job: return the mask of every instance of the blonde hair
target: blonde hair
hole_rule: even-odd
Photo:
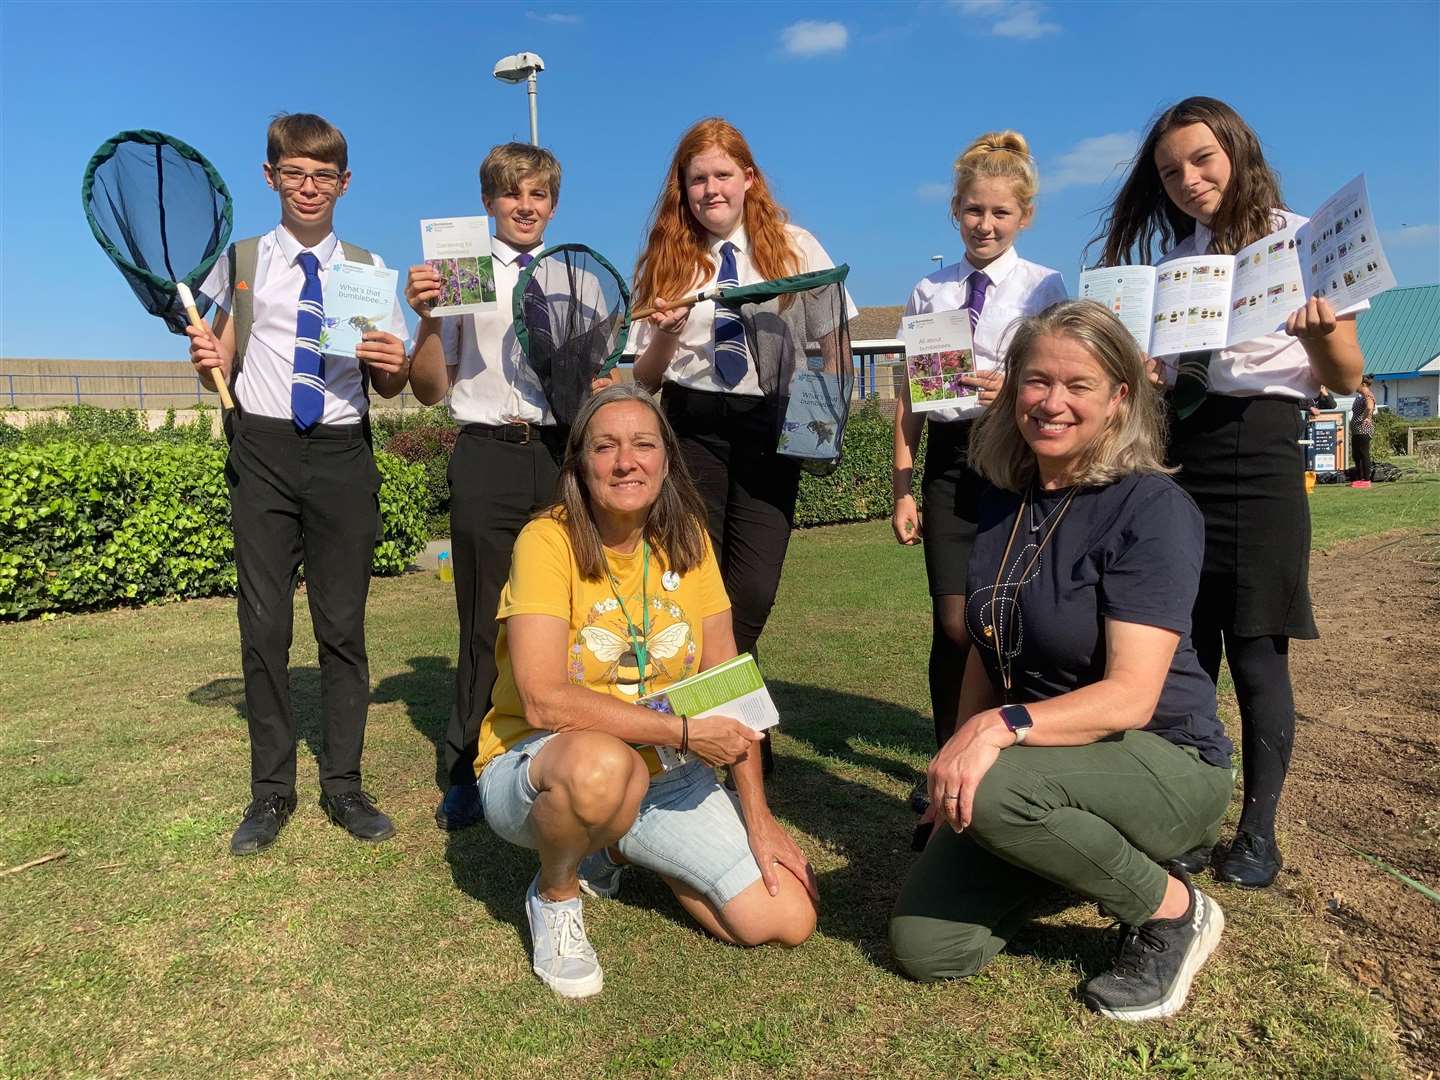
[[[976,138],[954,162],[954,186],[951,202],[951,217],[958,223],[961,217],[965,195],[974,182],[981,179],[1005,179],[1012,183],[1014,195],[1023,213],[1031,210],[1038,190],[1038,174],[1026,140],[1021,133],[1011,130],[986,133]]]
[[[656,502],[650,507],[643,532],[644,538],[665,568],[684,575],[702,564],[707,547],[704,503],[691,480],[674,429],[656,399],[636,383],[619,383],[608,387],[586,399],[569,430],[554,503],[534,516],[551,518],[565,527],[582,580],[600,581],[608,570],[604,548],[593,515],[583,469],[588,427],[599,410],[610,404],[632,402],[642,404],[655,415],[668,467]]]
[[[517,187],[527,178],[536,178],[547,187],[555,204],[560,200],[561,167],[555,155],[546,149],[525,143],[511,142],[493,147],[481,164],[480,173],[482,198],[492,200],[506,191]]]
[[[972,429],[968,460],[976,472],[996,486],[1018,492],[1029,486],[1036,473],[1035,455],[1022,435],[1015,413],[1024,367],[1037,340],[1046,336],[1067,337],[1083,346],[1100,367],[1114,394],[1121,385],[1129,388],[1099,436],[1083,455],[1072,481],[1083,486],[1104,486],[1131,472],[1170,474],[1177,470],[1164,466],[1165,420],[1160,393],[1149,378],[1144,357],[1131,335],[1107,308],[1090,300],[1062,301],[1020,322],[1003,358],[1006,378],[996,399]]]

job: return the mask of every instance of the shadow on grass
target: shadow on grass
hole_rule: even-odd
[[[444,739],[450,711],[453,705],[455,669],[449,656],[413,656],[406,660],[409,671],[385,677],[372,690],[371,702],[376,704],[397,702],[404,703],[410,723],[433,744],[434,750],[434,777],[438,789],[443,792],[448,786],[448,779],[443,768]]]
[[[853,942],[875,965],[897,971],[888,943],[888,920],[900,886],[917,856],[909,847],[917,818],[904,798],[840,776],[818,761],[777,753],[775,771],[766,784],[769,801],[777,816],[812,835],[845,860],[845,865],[820,876],[821,906],[819,929],[827,936]],[[922,774],[900,755],[933,755],[933,728],[929,718],[909,708],[885,701],[821,687],[775,681],[768,685],[785,720],[784,733],[827,757],[858,767],[876,770],[901,782],[907,791]],[[1038,922],[1086,901],[1051,886],[1037,895],[1034,916],[1015,936],[1007,950],[1072,967],[1082,980],[1110,966],[1114,935],[1100,928]],[[858,741],[877,747],[895,747],[895,757],[853,746]]]

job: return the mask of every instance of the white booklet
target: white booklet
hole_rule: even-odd
[[[905,348],[906,373],[912,411],[923,412],[968,405],[978,395],[978,389],[962,383],[961,376],[975,370],[969,311],[961,309],[906,316],[902,320],[902,338]]]
[[[421,220],[422,258],[439,272],[441,295],[431,315],[442,317],[492,311],[498,308],[488,218],[480,216]]]
[[[1375,294],[1396,284],[1380,246],[1362,176],[1343,187],[1306,224],[1277,231],[1231,255],[1200,255],[1169,260],[1157,267],[1135,266],[1087,269],[1080,276],[1080,297],[1108,306],[1151,357],[1232,347],[1282,329],[1288,316],[1311,296],[1326,297],[1339,315],[1349,312]]]
[[[731,717],[760,732],[779,724],[779,715],[765,685],[753,657],[747,652],[638,700],[638,704],[658,712],[695,719],[716,715]],[[663,768],[671,768],[682,762],[675,748],[655,746]]]
[[[398,270],[341,259],[329,264],[323,295],[324,318],[319,351],[328,355],[353,358],[364,333],[388,327],[394,310],[398,276]]]

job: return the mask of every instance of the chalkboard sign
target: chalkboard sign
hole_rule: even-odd
[[[1308,432],[1310,444],[1306,449],[1307,468],[1318,473],[1341,471],[1346,468],[1346,416],[1342,411],[1322,411],[1311,417]]]

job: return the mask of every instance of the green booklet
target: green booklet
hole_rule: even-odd
[[[715,715],[724,715],[740,721],[760,732],[779,724],[779,715],[764,683],[753,656],[745,652],[730,660],[639,699],[637,703],[658,712],[695,719]],[[656,751],[663,766],[668,769],[683,762],[674,748],[656,746]]]

